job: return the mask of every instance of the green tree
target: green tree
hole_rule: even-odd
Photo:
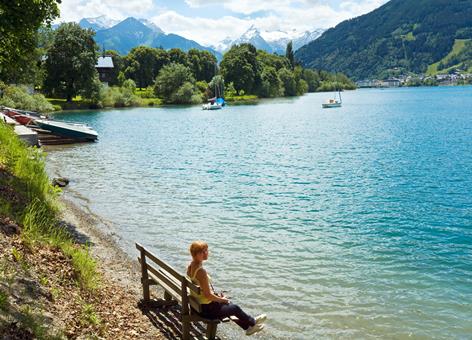
[[[258,50],[257,53],[257,60],[260,65],[274,67],[277,71],[282,68],[291,68],[291,66],[289,61],[285,56],[275,55],[277,54],[272,54],[262,50]]]
[[[297,83],[297,85],[296,94],[300,96],[308,92],[308,83],[303,79],[299,79]]]
[[[215,74],[217,70],[217,59],[211,52],[194,49],[190,49],[188,52],[188,60],[189,64],[194,76],[197,81],[203,80],[209,82]]]
[[[316,71],[309,69],[304,69],[303,71],[302,78],[307,82],[308,88],[308,92],[315,92],[319,86],[320,84],[320,79],[318,74]]]
[[[257,54],[256,48],[250,44],[233,45],[230,50],[225,54],[221,63],[221,73],[227,82],[232,82],[238,93],[242,90],[246,93],[254,93],[258,88],[260,84],[260,78],[259,65],[256,58]]]
[[[49,25],[59,14],[58,1],[54,0],[2,0],[0,3],[0,79],[7,82],[18,82],[18,78],[23,74],[28,72],[36,46],[37,40],[37,31],[42,23]]]
[[[284,95],[287,96],[295,96],[297,93],[297,83],[294,75],[292,71],[288,69],[284,68],[283,68],[278,71],[279,80],[280,79],[281,80],[284,91]]]
[[[127,79],[133,79],[138,87],[141,89],[153,84],[155,78],[159,70],[159,53],[157,49],[145,46],[139,46],[132,49],[129,54],[125,58],[125,65],[124,74]]]
[[[163,67],[160,71],[155,82],[155,92],[158,97],[162,99],[164,103],[191,103],[197,101],[198,91],[194,86],[195,80],[192,75],[191,71],[188,67],[181,64],[172,63]]]
[[[168,51],[169,59],[170,62],[173,63],[181,64],[187,66],[189,65],[187,54],[180,49],[178,48],[173,48]]]
[[[98,91],[97,86],[98,75],[95,68],[98,57],[97,47],[93,39],[94,32],[89,29],[82,29],[77,23],[63,23],[57,30],[54,41],[47,54],[46,67],[47,74],[44,85],[46,91],[50,94],[67,98],[67,101],[71,101],[73,97],[79,94],[89,98],[93,95],[94,91]]]
[[[295,67],[295,62],[294,57],[293,46],[292,41],[289,41],[286,48],[286,57],[289,61],[290,65],[292,69]]]
[[[224,78],[220,75],[217,75],[213,77],[208,86],[212,97],[223,97],[225,92]]]
[[[262,80],[260,92],[259,93],[261,97],[276,97],[280,96],[284,94],[284,90],[280,79],[275,68],[270,66],[266,66],[263,70],[261,76]]]

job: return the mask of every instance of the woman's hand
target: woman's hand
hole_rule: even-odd
[[[223,304],[229,304],[230,302],[230,300],[229,299],[225,297],[221,297],[219,302]]]

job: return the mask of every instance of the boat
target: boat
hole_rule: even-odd
[[[203,104],[202,107],[203,110],[217,110],[221,109],[226,105],[225,101],[223,97],[223,89],[221,89],[219,85],[216,84],[217,82],[215,81],[215,88],[214,93],[215,97],[208,99],[208,103]],[[216,64],[215,66],[215,76],[216,74]]]
[[[330,99],[323,103],[322,106],[324,108],[335,108],[340,107],[342,106],[342,102],[340,99],[339,101],[336,99]]]
[[[20,124],[38,133],[41,144],[60,144],[80,142],[96,141],[98,138],[98,133],[87,125],[62,121],[58,121],[51,119],[47,116],[34,112],[2,107],[0,107],[0,112],[13,119]]]
[[[209,102],[207,103],[202,105],[202,109],[205,110],[217,110],[222,109],[222,105],[216,102]]]
[[[325,103],[322,103],[322,108],[337,108],[342,106],[341,89],[337,89],[339,100],[336,98],[336,94],[333,98],[328,99]],[[336,83],[337,85],[337,82]],[[336,89],[335,90],[336,92]]]
[[[44,131],[49,131],[51,134],[61,136],[61,137],[73,139],[77,141],[94,141],[98,139],[98,133],[85,124],[80,124],[67,122],[57,121],[49,119],[44,119],[40,118],[34,120],[34,124]]]

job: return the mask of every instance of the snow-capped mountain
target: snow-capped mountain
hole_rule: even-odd
[[[297,38],[293,39],[293,50],[297,50],[301,47],[315,40],[321,36],[326,30],[324,29],[315,29],[315,30],[311,32],[309,31],[305,31],[302,35]]]
[[[262,36],[260,31],[253,25],[242,35],[242,36],[232,42],[230,46],[245,43],[249,43],[253,45],[257,48],[260,49],[265,50],[272,53],[273,51],[274,53],[273,48]]]
[[[162,33],[163,35],[164,31],[162,29],[152,22],[146,19],[145,19],[142,18],[137,20],[139,21],[152,30],[157,33]]]
[[[131,49],[140,45],[154,47],[161,47],[165,49],[179,48],[185,51],[193,48],[208,51],[212,53],[219,59],[221,59],[221,54],[213,49],[201,45],[194,41],[175,34],[166,34],[155,24],[145,19],[138,19],[131,17],[125,19],[108,28],[99,28],[100,25],[111,24],[111,21],[106,22],[104,17],[94,18],[102,21],[86,19],[82,19],[79,23],[82,28],[93,28],[96,32],[94,39],[96,43],[103,49],[115,50],[123,55],[128,54]]]
[[[251,26],[246,32],[237,39],[233,40],[228,38],[213,46],[214,49],[221,52],[225,52],[233,45],[244,43],[250,43],[256,47],[256,48],[264,50],[270,53],[284,54],[286,49],[287,43],[292,40],[293,44],[293,49],[296,50],[302,46],[318,38],[325,30],[323,29],[317,29],[311,32],[309,31],[301,32],[294,29],[288,32],[279,30],[275,31],[261,31],[254,26]]]
[[[96,31],[109,28],[115,25],[120,22],[120,20],[116,20],[106,17],[108,16],[103,15],[98,17],[92,18],[85,18],[81,19],[79,23],[81,27],[86,28],[91,28]]]
[[[211,47],[215,50],[221,52],[227,51],[232,46],[233,40],[231,37],[226,37],[225,39],[214,45],[210,46]]]

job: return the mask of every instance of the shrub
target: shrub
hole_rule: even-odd
[[[54,107],[47,100],[42,94],[32,94],[28,93],[27,87],[23,86],[5,86],[3,89],[3,95],[0,99],[0,105],[19,109],[42,112],[49,112],[54,110]]]
[[[100,94],[100,100],[101,104],[105,107],[126,107],[138,105],[140,102],[139,97],[134,94],[135,86],[134,81],[130,80],[127,80],[123,83],[123,87],[102,87]]]
[[[164,66],[160,71],[156,79],[155,88],[155,92],[158,97],[162,99],[164,103],[172,104],[175,103],[183,104],[188,103],[194,103],[201,102],[201,97],[194,85],[195,81],[189,68],[181,64],[171,63],[171,64]]]

